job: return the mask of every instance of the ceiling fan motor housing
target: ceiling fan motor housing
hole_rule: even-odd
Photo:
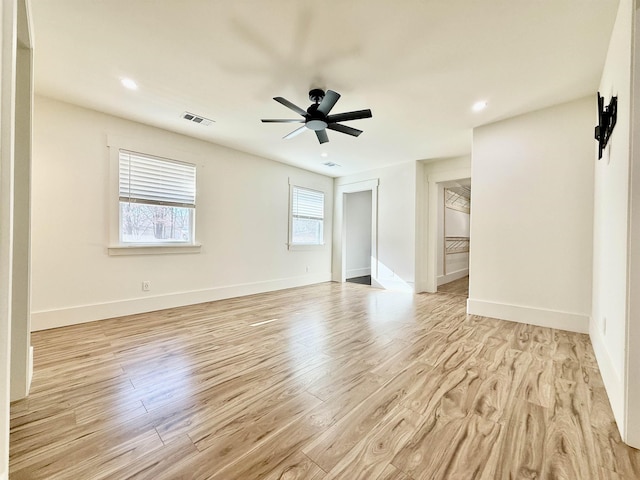
[[[326,128],[328,124],[326,121],[326,115],[320,111],[318,111],[318,107],[324,95],[324,92],[321,90],[312,90],[310,93],[311,100],[317,102],[310,106],[307,110],[308,115],[305,122],[306,127],[313,131],[317,131],[322,130]],[[321,92],[323,95],[322,97],[317,97],[312,98],[312,94],[315,92]]]
[[[328,129],[336,131],[356,137],[360,135],[363,131],[338,123],[341,122],[365,118],[370,118],[372,115],[369,109],[330,115],[332,109],[340,97],[340,94],[332,90],[312,89],[309,92],[309,98],[313,103],[305,110],[282,97],[274,97],[274,100],[304,117],[300,120],[282,119],[262,119],[263,122],[272,123],[303,123],[305,124],[282,138],[289,139],[296,136],[306,129],[314,131],[320,143],[327,143],[329,140],[326,130]]]

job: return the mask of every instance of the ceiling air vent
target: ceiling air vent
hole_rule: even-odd
[[[338,164],[333,162],[326,162],[322,164],[328,167],[339,167],[342,166]]]
[[[184,112],[181,117],[191,122],[196,123],[207,126],[212,124],[214,121],[198,115],[188,112]]]

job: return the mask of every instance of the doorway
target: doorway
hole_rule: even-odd
[[[372,190],[344,194],[345,236],[345,278],[347,282],[371,285],[372,231]]]
[[[469,178],[460,180],[438,183],[438,210],[437,279],[437,291],[468,297],[469,285],[470,216],[471,210],[471,182]]]

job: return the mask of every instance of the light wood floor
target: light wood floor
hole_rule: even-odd
[[[443,293],[411,295],[351,284],[325,284],[34,333],[35,369],[31,397],[11,405],[10,479],[289,479],[403,480],[410,479],[640,479],[640,452],[624,445],[620,440],[588,337],[584,335],[465,315],[465,297]]]
[[[437,289],[439,293],[448,293],[458,295],[462,295],[468,298],[469,286],[469,276],[464,276],[466,277],[441,285]]]

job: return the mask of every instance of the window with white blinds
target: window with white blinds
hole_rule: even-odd
[[[293,245],[322,245],[324,242],[324,234],[323,230],[324,218],[324,193],[322,192],[295,186],[292,186],[291,193],[291,228],[290,243]]]
[[[150,156],[124,150],[120,150],[119,159],[119,191],[120,201],[139,203],[194,208],[195,204],[196,182],[195,184],[196,172],[195,165]]]
[[[119,192],[120,214],[119,222],[120,242],[127,244],[152,245],[172,243],[194,243],[194,236],[196,193],[196,165],[156,157],[126,150],[119,150]]]

